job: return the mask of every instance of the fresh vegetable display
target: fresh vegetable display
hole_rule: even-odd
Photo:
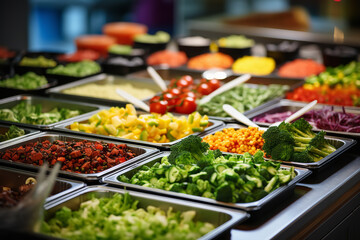
[[[280,67],[278,71],[278,75],[282,77],[303,78],[308,77],[313,75],[317,75],[322,72],[325,71],[325,66],[311,59],[296,59],[294,60],[286,63]]]
[[[214,199],[225,202],[252,202],[262,198],[272,191],[285,184],[291,181],[296,175],[293,167],[287,170],[280,168],[280,163],[264,160],[262,151],[258,151],[253,156],[247,152],[243,155],[224,155],[218,150],[209,150],[209,144],[201,141],[201,138],[192,135],[171,147],[171,152],[168,157],[164,157],[150,167],[144,166],[129,179],[124,175],[117,176],[119,181],[140,185],[146,187],[156,188]]]
[[[316,76],[311,76],[306,79],[306,83],[314,85],[316,87],[323,85],[334,86],[339,85],[343,87],[354,87],[360,88],[360,62],[353,61],[345,65],[341,65],[333,68],[331,67],[326,68],[326,71],[323,72]]]
[[[307,121],[314,127],[318,129],[335,131],[360,133],[360,115],[358,114],[347,113],[344,107],[342,107],[342,111],[334,111],[334,106],[326,106],[321,109],[314,109],[301,116]],[[261,116],[253,118],[253,121],[257,122],[268,123],[272,123],[284,121],[289,116],[295,112],[287,111],[283,112],[271,114],[266,114],[265,116]]]
[[[232,66],[232,68],[233,72],[241,74],[242,73],[247,73],[257,75],[265,75],[269,74],[274,71],[276,64],[274,59],[272,58],[267,57],[251,56],[244,56],[244,57],[237,59]]]
[[[219,53],[206,53],[190,58],[187,64],[188,69],[205,70],[213,68],[226,69],[231,67],[234,61],[231,56],[221,53],[217,52]]]
[[[26,195],[35,185],[37,180],[33,179],[35,178],[29,177],[25,182],[24,184],[19,186],[19,187],[14,188],[16,187],[11,188],[6,186],[0,186],[0,209],[3,208],[12,208],[19,204],[19,203]]]
[[[5,61],[10,58],[11,58],[15,57],[16,53],[15,51],[8,50],[8,49],[4,47],[0,47],[0,62]]]
[[[48,58],[45,57],[41,55],[35,58],[27,57],[23,57],[19,63],[20,66],[39,67],[46,68],[56,67],[57,63],[55,60]]]
[[[22,75],[15,75],[14,77],[10,78],[0,81],[0,87],[12,88],[28,90],[36,89],[46,85],[48,83],[47,79],[43,76],[37,75],[36,73],[32,72],[27,72],[26,74]]]
[[[65,65],[60,65],[52,69],[48,69],[46,73],[58,75],[62,75],[76,77],[82,77],[98,73],[102,70],[101,69],[100,65],[96,62],[94,61],[85,60],[78,62],[74,63],[70,63],[64,66]]]
[[[22,129],[21,129],[14,125],[11,125],[8,130],[8,131],[3,134],[0,134],[0,142],[2,142],[11,139],[21,136],[25,135],[25,131]]]
[[[196,211],[175,212],[171,207],[165,210],[150,205],[145,208],[138,207],[139,201],[133,199],[129,193],[121,194],[116,193],[110,197],[96,198],[94,195],[90,200],[82,202],[78,210],[72,210],[67,207],[63,207],[55,213],[53,217],[47,221],[42,223],[41,232],[47,234],[57,237],[69,239],[122,239],[126,240],[137,239],[154,239],[163,240],[167,239],[182,240],[195,240],[215,229],[216,226],[207,222],[196,221]]]
[[[239,48],[245,48],[252,47],[255,43],[253,39],[250,39],[242,35],[231,35],[229,36],[220,38],[218,41],[218,43],[220,47]]]
[[[336,150],[325,138],[325,132],[323,131],[316,133],[312,132],[312,127],[305,119],[301,118],[292,123],[287,123],[283,122],[278,126],[273,126],[266,130],[262,136],[265,141],[263,147],[263,149],[269,157],[270,155],[273,160],[279,160],[288,161],[310,163],[319,161]]]
[[[223,104],[228,104],[232,106],[238,110],[238,111],[243,112],[250,110],[270,100],[284,95],[289,86],[273,84],[267,86],[263,85],[259,85],[256,88],[249,85],[240,85],[230,90],[216,96],[206,103],[198,106],[199,113],[213,116],[224,117],[228,117],[227,113],[222,109]]]
[[[146,141],[156,143],[162,143],[174,141],[194,133],[203,131],[209,125],[208,116],[201,116],[199,113],[195,112],[191,114],[187,117],[183,116],[177,117],[169,113],[162,115],[154,113],[150,114],[144,114],[138,115],[133,105],[127,104],[125,108],[113,107],[106,110],[102,110],[90,117],[87,123],[83,123],[75,122],[70,125],[70,129],[76,131],[83,131],[88,133],[92,133],[123,138]]]
[[[71,172],[86,174],[98,173],[124,162],[135,157],[136,156],[126,144],[118,144],[99,142],[93,142],[85,140],[79,141],[66,141],[56,140],[52,142],[46,140],[42,142],[38,141],[4,151],[0,153],[0,158],[6,160],[41,166],[46,162],[52,167],[59,161],[62,165],[61,170]]]
[[[147,33],[139,34],[134,37],[134,41],[136,42],[147,43],[166,43],[170,41],[170,36],[167,32],[161,31],[157,31],[156,33],[152,35]]]
[[[21,101],[20,103],[10,109],[0,109],[0,120],[16,122],[31,124],[40,124],[45,125],[55,123],[82,114],[81,110],[75,110],[64,108],[55,108],[47,112],[42,112],[42,104],[37,104],[33,105],[25,101]]]
[[[341,86],[333,88],[327,85],[316,87],[312,85],[305,84],[304,86],[297,88],[293,91],[286,94],[286,98],[292,100],[298,101],[309,102],[316,100],[320,103],[333,105],[348,106],[360,106],[360,89],[358,89],[354,86],[350,87],[343,87]]]
[[[89,60],[94,61],[100,58],[100,54],[97,52],[93,50],[85,49],[87,50],[79,50],[73,53],[67,54],[63,54],[58,56],[57,58],[59,61],[68,62],[79,62],[85,60]]]
[[[203,141],[208,143],[210,145],[210,149],[214,150],[218,149],[223,152],[229,152],[233,153],[242,154],[248,152],[253,155],[259,150],[261,150],[264,142],[262,135],[264,131],[254,127],[250,127],[246,128],[242,128],[238,129],[230,128],[226,128],[211,135],[208,135],[203,138]]]
[[[187,61],[187,57],[185,53],[183,52],[178,52],[167,50],[161,50],[163,51],[158,51],[151,54],[147,59],[147,64],[150,65],[166,65],[170,67],[178,67],[184,65]]]
[[[160,96],[154,96],[150,101],[150,111],[156,113],[165,114],[167,111],[181,113],[185,114],[189,114],[196,111],[197,106],[196,99],[200,98],[205,95],[207,95],[219,88],[221,84],[219,80],[215,79],[208,80],[203,78],[198,84],[194,84],[194,79],[189,75],[185,75],[177,79],[172,79],[168,87],[167,91],[163,92]]]

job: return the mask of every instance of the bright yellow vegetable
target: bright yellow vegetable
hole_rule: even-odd
[[[195,112],[191,114],[187,117],[183,116],[177,117],[169,113],[162,115],[156,113],[137,115],[135,108],[131,104],[127,104],[125,108],[113,107],[106,110],[102,110],[88,119],[87,123],[81,123],[75,122],[70,125],[70,129],[76,131],[83,131],[88,133],[92,133],[131,139],[147,141],[157,143],[161,143],[170,142],[184,137],[198,131],[203,131],[209,124],[207,115],[201,116],[199,113]]]
[[[269,74],[274,70],[276,65],[274,59],[272,58],[267,57],[249,56],[244,56],[244,57],[237,59],[232,66],[232,70],[236,73],[247,73],[257,75],[265,75]]]

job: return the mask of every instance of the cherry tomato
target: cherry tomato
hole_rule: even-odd
[[[181,94],[181,91],[179,89],[175,88],[174,88],[169,91],[173,96],[177,96]]]
[[[203,78],[200,80],[200,83],[207,83],[209,81],[207,79]]]
[[[206,83],[202,83],[198,86],[197,91],[202,95],[209,95],[212,91],[211,87]]]
[[[193,80],[192,76],[188,75],[185,75],[181,77],[180,80],[183,79],[189,83],[189,85],[192,85],[193,84]]]
[[[178,99],[175,110],[176,110],[177,113],[189,114],[195,111],[197,106],[195,100],[195,98],[187,97],[185,98],[181,99]]]
[[[165,100],[169,100],[175,97],[174,96],[174,95],[169,92],[165,92],[163,95],[163,99]]]
[[[220,81],[216,79],[212,79],[207,82],[209,83],[207,83],[212,90],[213,91],[220,87]]]
[[[165,100],[161,100],[161,101],[150,103],[150,112],[154,113],[165,114],[167,110],[168,104],[169,103]]]
[[[176,87],[177,79],[174,78],[170,81],[169,88],[173,88]]]
[[[161,97],[159,96],[155,96],[150,99],[150,103],[157,102],[159,102]]]
[[[194,92],[190,91],[189,91],[187,92],[186,92],[180,95],[180,98],[191,97],[196,99],[196,94]]]
[[[191,85],[189,82],[184,79],[181,79],[177,81],[176,85],[181,88],[185,88]]]

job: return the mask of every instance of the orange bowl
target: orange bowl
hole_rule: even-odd
[[[78,50],[90,49],[98,52],[104,56],[107,56],[108,50],[108,48],[112,45],[116,44],[116,39],[105,35],[86,35],[76,38],[75,42]]]
[[[115,22],[113,23],[109,23],[104,25],[103,30],[104,33],[109,36],[116,38],[118,44],[133,45],[133,40],[136,35],[141,34],[147,33],[148,29],[145,25],[136,23],[124,22]]]

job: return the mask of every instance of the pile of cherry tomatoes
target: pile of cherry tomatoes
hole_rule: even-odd
[[[196,99],[198,99],[205,95],[207,95],[214,91],[220,87],[220,81],[216,79],[207,80],[202,78],[199,84],[194,84],[194,80],[190,75],[186,75],[178,79],[172,79],[168,87],[167,91],[163,92],[160,96],[154,96],[150,101],[150,112],[164,114],[167,112],[173,112],[185,114],[189,114],[195,111],[197,106]]]

